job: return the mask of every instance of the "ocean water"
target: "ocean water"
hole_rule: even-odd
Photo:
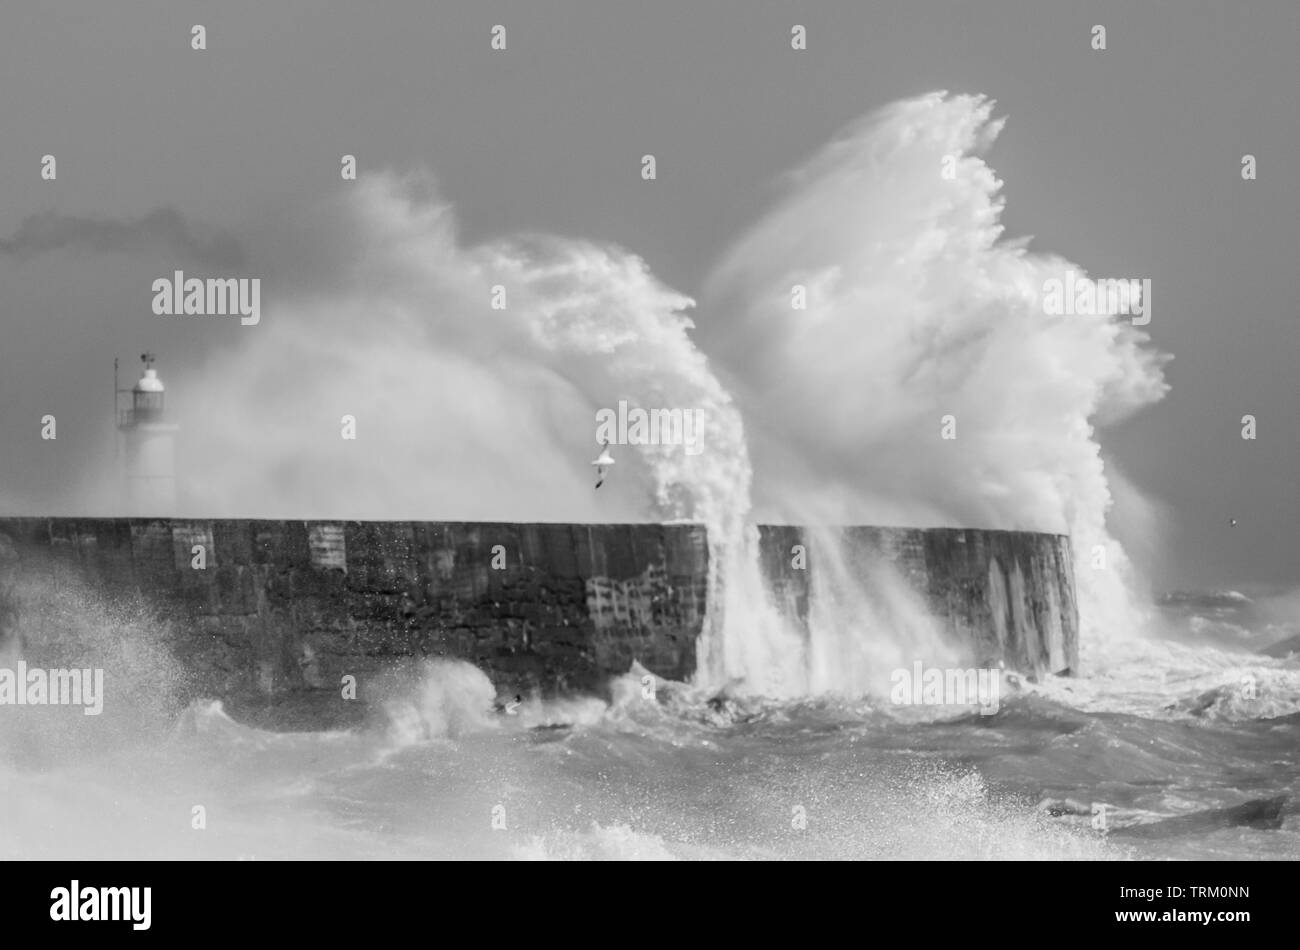
[[[894,707],[884,698],[821,697],[779,701],[737,696],[657,679],[648,690],[639,667],[612,681],[607,695],[530,699],[505,712],[486,674],[461,660],[430,660],[356,729],[278,733],[239,723],[213,700],[167,710],[168,678],[184,675],[149,643],[147,616],[63,604],[104,649],[100,658],[134,699],[125,710],[112,693],[100,718],[69,707],[6,708],[0,750],[0,859],[66,858],[269,859],[481,858],[506,860],[855,859],[1300,859],[1300,662],[1250,652],[1243,627],[1194,612],[1169,612],[1168,632],[1190,639],[1132,638],[1085,653],[1085,675],[1034,685],[1006,675],[996,716],[949,707]]]

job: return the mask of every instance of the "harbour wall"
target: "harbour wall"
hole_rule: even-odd
[[[313,693],[337,696],[342,676],[364,677],[400,659],[440,656],[464,658],[486,671],[502,692],[598,690],[636,661],[660,676],[685,681],[695,672],[696,650],[709,609],[709,547],[705,527],[697,524],[552,524],[139,519],[0,518],[0,571],[46,574],[54,585],[73,578],[113,597],[140,597],[171,627],[174,652],[205,693],[232,700],[272,702]],[[975,664],[998,663],[1035,677],[1070,673],[1078,664],[1078,620],[1069,540],[1059,535],[971,529],[911,529],[866,527],[836,529],[841,555],[851,572],[893,571]],[[774,601],[795,627],[806,633],[816,586],[819,534],[793,525],[759,528],[763,569]],[[7,626],[21,629],[22,618],[10,616]]]

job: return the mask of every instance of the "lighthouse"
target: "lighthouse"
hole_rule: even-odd
[[[147,353],[141,355],[143,374],[131,389],[116,388],[117,363],[115,359],[115,388],[117,399],[117,426],[119,433],[119,456],[122,461],[123,485],[127,514],[134,516],[169,516],[175,513],[176,500],[174,436],[179,426],[167,422],[165,411],[165,387],[153,366],[155,354]],[[129,406],[122,407],[123,397],[129,395]]]

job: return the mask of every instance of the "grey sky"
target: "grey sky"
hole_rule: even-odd
[[[1294,3],[803,3],[720,2],[314,3],[142,3],[21,6],[0,12],[0,238],[12,237],[29,214],[135,219],[171,207],[196,227],[235,234],[249,247],[273,240],[276,212],[348,186],[338,178],[339,155],[355,152],[362,169],[431,167],[471,240],[526,228],[616,242],[643,256],[659,278],[693,297],[715,256],[771,200],[776,176],[814,151],[848,121],[894,100],[937,88],[990,94],[1009,124],[987,159],[1005,183],[1007,228],[1100,274],[1152,277],[1155,345],[1174,354],[1165,401],[1103,436],[1103,444],[1132,482],[1160,506],[1158,545],[1138,554],[1158,586],[1300,581],[1300,419],[1295,368],[1300,307],[1293,277],[1300,240],[1300,121],[1295,104],[1300,6]],[[62,496],[86,454],[104,447],[111,358],[156,349],[174,364],[198,362],[207,349],[233,342],[237,323],[191,331],[158,324],[147,289],[158,262],[74,248],[19,262],[0,255],[0,489],[38,506]],[[46,411],[60,417],[58,444],[40,444],[37,419]],[[659,158],[656,187],[640,187],[638,160],[647,151]],[[487,33],[495,22],[508,26],[509,51],[492,54]],[[808,26],[808,52],[789,51],[790,24]],[[1240,180],[1241,154],[1258,156],[1259,181]],[[58,182],[39,180],[41,155],[58,157]],[[1108,50],[1089,49],[1091,24],[1107,25]],[[189,49],[189,26],[207,26],[208,50]],[[1242,414],[1259,417],[1259,440],[1240,439]]]

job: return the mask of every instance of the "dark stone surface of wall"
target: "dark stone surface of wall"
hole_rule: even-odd
[[[1078,667],[1078,612],[1069,539],[1065,536],[1030,532],[949,528],[915,529],[859,526],[835,529],[831,532],[854,577],[865,577],[887,566],[920,600],[953,641],[966,647],[977,666],[995,666],[1002,660],[1007,667],[1034,676],[1072,673]],[[764,571],[773,596],[785,612],[806,628],[818,578],[818,533],[794,526],[762,526],[759,530]],[[804,546],[806,567],[793,566],[795,545]]]
[[[659,675],[680,680],[691,676],[707,610],[709,553],[704,526],[689,524],[627,524],[621,525],[26,518],[0,520],[0,543],[50,570],[72,569],[110,591],[141,593],[177,624],[176,652],[215,696],[274,696],[336,690],[345,673],[362,677],[401,658],[456,656],[484,668],[502,691],[595,689],[636,660]],[[1068,672],[1077,665],[1077,614],[1068,541],[1061,536],[1005,531],[855,527],[839,529],[838,538],[855,572],[870,572],[887,563],[976,658],[1033,673]],[[804,528],[769,525],[760,529],[762,566],[779,609],[806,629],[818,552]],[[808,545],[809,568],[792,568],[790,552],[795,544]]]
[[[118,592],[140,592],[190,634],[176,651],[199,670],[217,695],[335,689],[344,673],[361,676],[398,658],[448,655],[464,658],[490,672],[504,690],[537,686],[554,690],[595,688],[613,670],[626,671],[634,658],[668,678],[686,679],[694,672],[695,646],[706,608],[707,546],[703,527],[692,525],[577,525],[557,524],[135,520],[45,518],[0,520],[0,530],[19,552],[44,552],[49,570],[73,567],[91,581]]]

